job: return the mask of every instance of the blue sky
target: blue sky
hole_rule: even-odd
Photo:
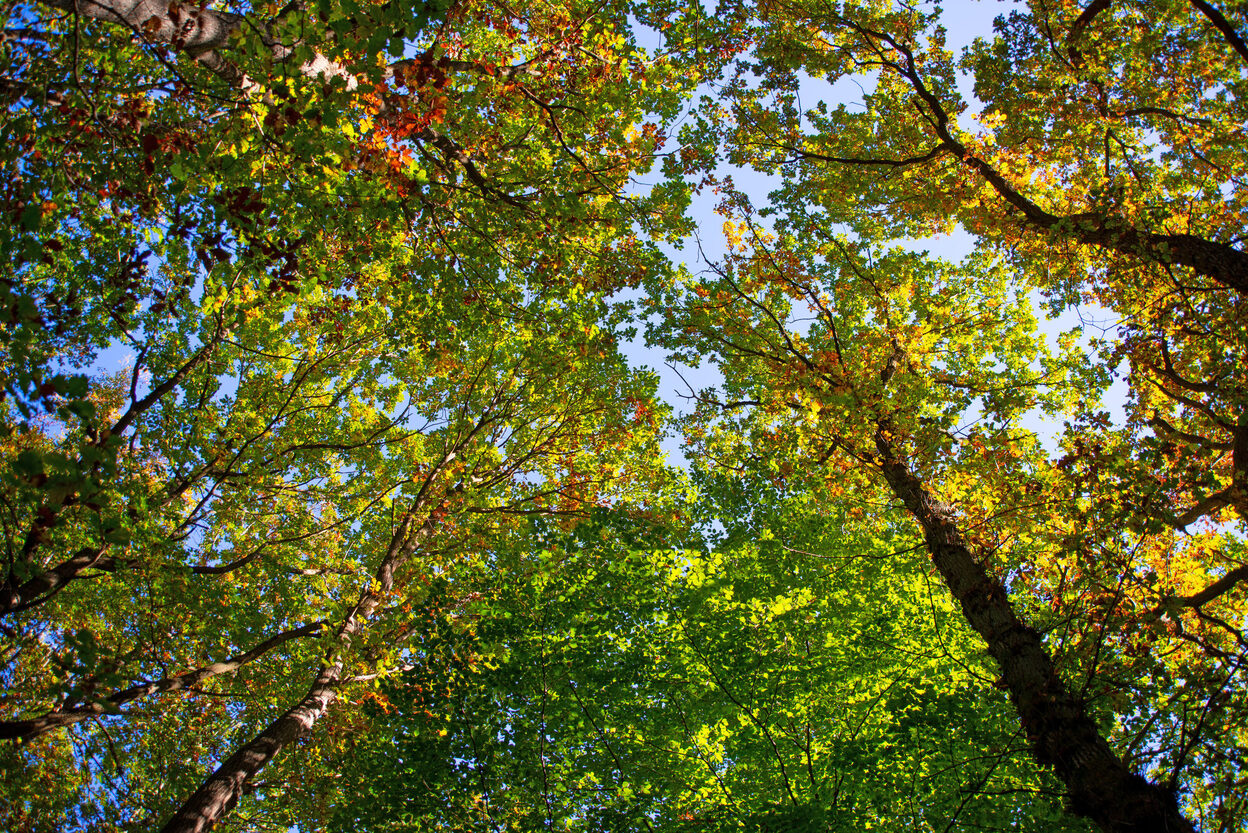
[[[715,368],[705,364],[698,368],[668,366],[665,350],[647,347],[641,335],[624,349],[632,365],[656,370],[660,378],[660,396],[680,412],[686,410],[689,388],[700,389],[715,385],[721,378]],[[977,38],[993,38],[993,20],[1022,5],[1008,0],[955,0],[940,5],[947,34],[947,47],[957,56]],[[706,268],[705,258],[715,261],[723,250],[722,218],[713,211],[717,198],[707,191],[695,196],[691,212],[698,226],[697,236],[686,241],[683,247],[669,249],[668,254],[694,274]],[[852,107],[869,90],[869,79],[858,82],[845,80],[833,85],[817,79],[807,79],[800,92],[802,108],[811,109],[820,99],[832,106],[844,103]],[[1042,330],[1053,339],[1062,332],[1082,326],[1085,338],[1102,334],[1102,328],[1113,324],[1113,315],[1102,309],[1071,310],[1056,319],[1042,322]],[[736,186],[745,192],[756,209],[767,206],[769,193],[778,186],[779,180],[754,171],[722,165],[719,173],[731,175]],[[971,250],[972,238],[964,232],[901,242],[952,260],[959,260]],[[1040,434],[1051,445],[1061,426],[1038,418],[1029,426]],[[964,120],[979,108],[973,94],[973,78],[963,75],[959,89],[971,106]],[[670,439],[665,446],[676,463],[684,462],[677,438]],[[1110,401],[1122,405],[1126,390],[1111,391]],[[653,181],[643,181],[637,184],[642,189]],[[714,94],[710,87],[703,92]]]

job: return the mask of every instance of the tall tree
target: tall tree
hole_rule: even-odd
[[[770,241],[754,225],[742,223],[751,239],[724,264],[680,291],[684,306],[670,319],[667,341],[689,360],[711,354],[726,377],[722,391],[702,391],[690,432],[701,452],[733,471],[771,471],[782,481],[814,466],[829,480],[824,499],[894,505],[916,521],[934,566],[997,665],[1036,758],[1064,781],[1071,810],[1108,830],[1192,829],[1175,798],[1189,772],[1182,809],[1195,816],[1235,811],[1220,791],[1205,792],[1204,781],[1239,777],[1212,764],[1244,716],[1224,692],[1238,684],[1243,653],[1235,638],[1241,603],[1227,593],[1238,579],[1222,566],[1243,551],[1238,536],[1211,528],[1183,535],[1135,517],[1120,488],[1122,477],[1136,470],[1122,432],[1099,424],[1098,395],[1109,376],[1077,348],[1050,355],[1023,294],[1009,287],[1007,265],[979,258],[954,266],[902,251],[871,252],[825,228],[809,249],[790,236]],[[1028,413],[1078,413],[1059,455],[1050,456],[1027,423]],[[1219,603],[1221,627],[1207,628],[1177,600],[1176,584],[1208,585],[1190,598]],[[1148,783],[1137,766],[1161,783]]]
[[[775,240],[768,239],[745,198],[728,193],[730,255],[703,281],[686,287],[685,314],[672,317],[664,338],[692,361],[709,352],[724,362],[728,383],[704,405],[706,449],[735,435],[731,462],[789,455],[790,464],[850,468],[868,489],[884,489],[923,529],[934,564],[997,660],[1038,759],[1053,765],[1068,787],[1072,808],[1108,829],[1235,829],[1244,822],[1237,774],[1212,762],[1238,756],[1243,659],[1244,392],[1242,187],[1242,16],[1205,3],[1094,3],[1087,5],[1036,3],[997,20],[995,38],[978,41],[959,58],[947,52],[939,8],[907,4],[733,4],[734,24],[751,32],[755,46],[724,91],[725,106],[690,129],[682,176],[705,168],[720,147],[730,161],[781,177],[762,213],[775,215]],[[1112,332],[1076,342],[1089,363],[1042,358],[1027,293],[1036,293],[1053,311],[1091,302],[1116,319]],[[899,240],[966,231],[975,254],[958,266],[893,252]],[[1116,371],[1126,380],[1125,419],[1113,424],[1097,393]],[[1025,426],[1037,414],[1069,422],[1052,455]],[[819,90],[859,83],[861,103],[819,101]]]
[[[0,532],[2,816],[13,830],[372,827],[818,830],[867,826],[1243,830],[1248,474],[1243,228],[1243,11],[1199,1],[1035,3],[998,21],[995,37],[950,55],[937,7],[906,3],[722,3],[715,20],[675,3],[242,4],[221,9],[175,4],[53,0],[3,5],[0,223]],[[665,470],[656,444],[665,416],[649,375],[630,370],[619,349],[645,314],[654,338],[687,363],[715,360],[724,376],[683,421],[693,484]],[[680,278],[654,241],[688,233],[687,192],[717,187],[729,246],[700,276]],[[1057,311],[1091,303],[1117,323],[1098,334],[1044,335],[1031,304]],[[763,214],[715,168],[722,159],[778,177]],[[915,237],[964,231],[973,251],[957,264],[913,252]],[[677,123],[683,139],[658,187],[636,187]],[[610,296],[625,287],[647,292],[635,314]],[[858,83],[861,105],[817,99]],[[696,110],[684,103],[701,79],[713,81]]]
[[[646,168],[685,87],[674,59],[637,48],[625,9],[537,4],[449,9],[340,5],[229,12],[171,6],[6,6],[6,143],[4,327],[6,571],[3,577],[5,736],[32,742],[6,746],[6,816],[15,827],[31,824],[37,801],[22,788],[78,757],[86,764],[60,797],[79,806],[70,825],[150,825],[173,814],[171,829],[206,829],[240,800],[264,797],[256,775],[286,746],[305,739],[347,690],[403,664],[405,621],[432,575],[449,572],[512,519],[540,513],[575,519],[596,504],[635,500],[652,479],[653,388],[618,357],[621,322],[602,295],[635,282],[654,257],[631,227],[661,228],[668,195],[626,196],[631,175]],[[124,373],[99,373],[117,346],[132,357]]]

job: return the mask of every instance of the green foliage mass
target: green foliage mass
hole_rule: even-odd
[[[932,585],[908,537],[895,531],[876,538],[846,536],[842,518],[824,515],[801,494],[785,494],[763,484],[709,478],[693,511],[712,533],[707,549],[635,549],[640,542],[654,546],[656,532],[617,516],[601,516],[569,534],[536,526],[514,550],[491,560],[472,607],[430,619],[418,668],[387,683],[371,716],[380,729],[349,747],[343,775],[355,785],[330,829],[423,830],[637,829],[786,831],[921,828],[943,818],[972,826],[1007,827],[1021,814],[1024,829],[1079,829],[1050,798],[1004,803],[991,797],[1000,792],[1038,793],[1052,786],[1029,759],[1004,697],[990,685],[991,672],[946,595]]]

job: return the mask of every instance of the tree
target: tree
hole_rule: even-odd
[[[867,491],[883,489],[923,530],[933,561],[998,663],[1038,759],[1056,767],[1075,810],[1107,829],[1188,829],[1192,819],[1216,830],[1242,825],[1235,772],[1212,762],[1238,757],[1243,717],[1229,691],[1242,686],[1243,564],[1241,482],[1244,408],[1240,156],[1235,151],[1243,54],[1235,23],[1210,4],[1035,4],[998,21],[995,40],[978,42],[958,61],[946,51],[937,8],[794,4],[732,7],[757,44],[724,94],[727,106],[686,135],[701,148],[688,156],[695,170],[722,140],[728,159],[783,177],[763,213],[778,217],[769,240],[745,200],[728,192],[729,243],[745,242],[703,281],[688,284],[681,314],[664,327],[664,338],[692,361],[709,353],[723,364],[727,387],[704,398],[700,446],[732,466],[786,465],[849,469]],[[1118,317],[1115,334],[1090,344],[1088,360],[1044,358],[1026,298],[1034,291],[1054,310],[1096,301]],[[896,241],[960,228],[970,234],[976,253],[956,266],[895,252]],[[867,91],[860,108],[809,103],[811,82],[859,81]],[[1124,360],[1129,391],[1125,424],[1112,425],[1098,394]],[[1037,411],[1068,422],[1057,454],[1047,453],[1025,421]],[[958,72],[969,72],[982,111],[967,119]],[[1049,599],[1052,610],[1033,609],[1032,594]],[[1150,787],[1132,769],[1152,774]]]
[[[209,7],[57,1],[4,6],[0,310],[2,621],[3,816],[11,829],[165,829],[366,827],[823,830],[843,826],[1243,830],[1248,453],[1242,233],[1244,14],[1203,1],[1038,3],[999,20],[996,37],[951,56],[936,8],[910,4],[724,3],[714,20],[677,4],[309,4]],[[679,424],[692,458],[690,481],[665,467],[656,443],[668,419],[648,374],[630,369],[619,348],[645,317],[653,338],[686,363],[714,360],[724,377]],[[687,194],[718,188],[729,247],[698,276],[680,275],[660,246],[689,232]],[[1032,308],[1092,305],[1118,322],[1100,334],[1045,335]],[[721,159],[778,177],[761,211],[715,167]],[[958,262],[916,252],[916,238],[964,231],[973,251]],[[682,146],[663,156],[667,180],[642,194],[635,185],[679,123]],[[823,83],[863,85],[862,107],[809,101]],[[643,290],[636,310],[613,292]]]
[[[310,735],[333,704],[405,663],[403,639],[431,577],[472,559],[477,542],[532,514],[575,519],[599,503],[638,500],[633,490],[653,479],[651,383],[620,360],[616,339],[625,324],[602,294],[633,282],[653,255],[628,227],[638,221],[656,228],[666,196],[623,196],[631,173],[645,166],[679,95],[672,60],[639,52],[623,29],[623,11],[540,5],[452,10],[324,6],[288,9],[268,21],[204,9],[133,7],[138,24],[107,5],[7,8],[7,201],[4,354],[6,472],[5,707],[2,734],[32,742],[6,746],[5,815],[15,828],[41,823],[22,784],[60,776],[68,815],[77,827],[147,826],[172,816],[168,829],[206,829],[231,809],[274,794],[257,773],[280,780],[300,764],[268,762]],[[91,378],[91,369],[119,342],[133,357],[126,372]]]
[[[1232,151],[1240,105],[1233,85],[1246,55],[1233,23],[1210,3],[1178,1],[1161,5],[1105,2],[1040,4],[1000,19],[995,40],[978,42],[959,62],[945,49],[938,11],[908,5],[877,9],[851,4],[835,9],[798,3],[769,5],[757,22],[759,66],[766,83],[733,93],[740,132],[733,158],[813,173],[812,188],[830,196],[845,188],[858,196],[852,207],[821,200],[840,220],[867,234],[922,235],[960,223],[975,234],[1024,246],[1030,256],[1053,244],[1083,247],[1126,271],[1156,277],[1170,264],[1243,295],[1246,261],[1238,243],[1242,194],[1234,184],[1238,163]],[[801,113],[794,98],[798,71],[829,81],[867,75],[874,86],[860,113],[844,105]],[[968,119],[967,104],[955,82],[960,70],[970,70],[981,110]],[[1087,261],[1075,260],[1067,273],[1077,285],[1087,280]],[[921,199],[913,193],[916,177],[926,185]],[[762,104],[769,100],[781,105],[768,114]]]
[[[723,393],[703,392],[693,434],[706,455],[735,470],[768,472],[782,482],[813,466],[827,478],[823,499],[892,504],[915,520],[933,565],[995,661],[1037,759],[1064,781],[1071,810],[1110,830],[1183,828],[1170,780],[1190,763],[1207,779],[1223,738],[1243,719],[1221,694],[1237,671],[1232,633],[1223,633],[1209,652],[1186,651],[1181,609],[1166,607],[1174,591],[1140,574],[1163,565],[1217,571],[1218,555],[1201,564],[1217,547],[1240,548],[1234,536],[1212,530],[1186,537],[1123,525],[1121,495],[1098,495],[1087,470],[1112,469],[1116,461],[1102,450],[1079,454],[1087,432],[1073,429],[1063,459],[1053,459],[1021,421],[1031,409],[1058,410],[1096,393],[1098,371],[1076,353],[1050,357],[1029,327],[1026,299],[1012,298],[999,266],[967,262],[952,268],[909,253],[860,253],[828,232],[825,242],[803,257],[791,238],[772,244],[757,241],[705,280],[691,285],[668,341],[689,356],[713,354],[726,378]],[[1164,787],[1150,784],[1132,771],[1135,764],[1168,778]],[[1202,808],[1195,788],[1185,809],[1210,813],[1221,801]],[[1210,600],[1229,583],[1211,575]],[[1181,727],[1165,724],[1174,709],[1185,716]]]
[[[1232,23],[1209,3],[1164,4],[1091,3],[1085,9],[1046,4],[999,21],[997,39],[975,44],[958,65],[946,50],[937,15],[906,7],[878,12],[850,5],[833,14],[797,5],[777,7],[758,25],[763,83],[730,91],[738,129],[729,157],[780,172],[788,179],[785,204],[802,203],[866,241],[925,236],[961,226],[981,244],[1010,252],[1022,286],[1037,288],[1055,309],[1089,299],[1121,317],[1120,357],[1129,361],[1135,420],[1149,425],[1161,445],[1184,446],[1178,456],[1153,453],[1150,465],[1172,472],[1163,499],[1149,498],[1163,522],[1185,527],[1203,518],[1242,517],[1246,507],[1233,505],[1246,455],[1224,455],[1242,442],[1238,416],[1243,408],[1234,358],[1242,351],[1242,201],[1236,146],[1242,42]],[[800,112],[793,96],[799,71],[830,81],[861,76],[875,87],[858,113],[845,106]],[[982,110],[970,118],[957,85],[959,66],[970,72]],[[1192,469],[1217,472],[1210,481]]]

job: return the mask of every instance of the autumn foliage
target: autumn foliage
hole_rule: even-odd
[[[672,2],[188,3],[42,0],[4,4],[0,57],[0,523],[5,551],[0,582],[0,821],[11,831],[74,830],[969,830],[1242,831],[1248,828],[1248,607],[1248,253],[1244,252],[1247,14],[1200,0],[1048,2],[1011,7],[977,38],[960,31],[981,9],[904,3]],[[644,343],[670,360],[682,385],[674,394],[634,358]]]

